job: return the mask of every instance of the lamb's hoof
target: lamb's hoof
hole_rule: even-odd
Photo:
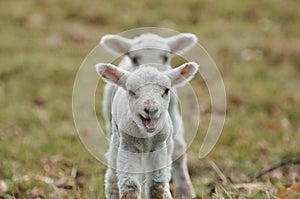
[[[184,187],[186,188],[180,187],[178,188],[176,188],[175,191],[175,198],[178,199],[188,199],[195,198],[195,194],[193,194],[189,187]]]
[[[138,193],[135,191],[125,191],[127,192],[123,192],[121,199],[138,199]]]
[[[172,199],[171,193],[170,193],[169,189],[167,190],[162,186],[154,186],[156,187],[152,187],[150,192],[150,196],[151,198],[160,199]]]
[[[111,194],[110,195],[106,195],[106,198],[109,199],[119,199],[119,195],[113,194],[115,195]]]

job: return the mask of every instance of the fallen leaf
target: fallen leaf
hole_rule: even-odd
[[[270,122],[265,124],[264,127],[266,129],[270,131],[274,131],[285,130],[289,128],[290,124],[289,120],[286,118],[282,118],[281,120],[277,121]]]
[[[290,199],[299,198],[300,196],[300,183],[297,183],[290,186],[286,187],[285,187],[278,189],[277,194],[277,196],[281,199]]]
[[[300,182],[295,184],[294,183],[291,187],[291,190],[295,191],[300,193]]]
[[[280,188],[277,192],[277,196],[281,199],[292,199],[292,197],[290,193],[287,188]]]

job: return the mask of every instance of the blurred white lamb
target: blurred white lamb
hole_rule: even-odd
[[[193,77],[198,69],[198,65],[192,62],[188,62],[175,69],[169,69],[163,72],[158,71],[162,65],[156,64],[148,64],[142,65],[132,72],[127,71],[110,64],[96,64],[96,71],[107,81],[119,87],[118,88],[112,102],[112,132],[110,145],[107,155],[109,167],[106,176],[106,197],[109,199],[141,199],[143,190],[148,198],[167,199],[172,198],[169,188],[170,172],[168,165],[171,161],[173,149],[174,128],[169,109],[171,94],[174,90],[173,88],[188,83]],[[139,174],[143,170],[147,171],[143,175]],[[145,189],[143,189],[143,181],[145,178]]]
[[[116,35],[105,35],[100,42],[103,47],[112,53],[119,56],[125,55],[118,67],[129,71],[133,71],[137,69],[139,65],[152,63],[163,64],[158,70],[164,71],[170,69],[170,61],[174,54],[180,54],[189,50],[197,43],[197,37],[194,35],[189,33],[181,34],[166,38],[163,38],[155,34],[147,33],[148,34],[143,34],[133,39],[126,38]],[[173,130],[175,135],[174,140],[174,148],[172,158],[172,174],[175,190],[176,197],[181,198],[183,197],[188,198],[192,198],[196,196],[191,182],[187,168],[187,161],[185,152],[186,148],[186,144],[184,138],[184,131],[182,119],[179,113],[178,108],[177,94],[175,88],[173,94],[172,92],[169,107],[169,112],[173,125]],[[115,95],[116,90],[117,90],[115,85],[109,83],[105,85],[103,100],[103,113],[106,125],[106,130],[109,136],[111,133],[111,125],[112,117],[111,113],[112,101]]]

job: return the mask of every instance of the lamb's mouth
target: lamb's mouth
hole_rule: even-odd
[[[147,130],[147,131],[152,132],[156,129],[157,125],[157,119],[154,119],[150,117],[148,118],[146,118],[141,115],[140,116],[140,117],[142,121],[143,124]]]

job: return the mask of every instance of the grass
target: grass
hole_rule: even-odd
[[[98,162],[87,152],[78,139],[72,118],[71,101],[73,84],[78,68],[91,49],[97,45],[101,36],[110,33],[116,33],[136,27],[153,26],[170,28],[183,32],[194,32],[199,38],[199,43],[203,45],[216,62],[224,80],[228,99],[228,111],[222,136],[213,151],[204,160],[199,160],[197,156],[200,144],[199,138],[194,142],[188,151],[189,159],[189,168],[198,196],[217,198],[276,198],[278,189],[300,181],[299,166],[295,165],[278,169],[255,181],[259,186],[250,185],[238,188],[234,185],[246,180],[249,175],[284,158],[300,158],[300,95],[299,91],[300,59],[300,42],[299,38],[300,26],[299,2],[296,0],[276,1],[241,1],[231,0],[222,2],[200,1],[191,0],[185,1],[135,1],[127,2],[113,0],[109,2],[69,0],[38,1],[30,0],[22,1],[12,0],[0,3],[0,108],[0,198],[103,198],[103,176],[106,168]],[[201,91],[200,106],[209,107],[209,98],[205,85],[195,84],[196,89]],[[203,138],[202,132],[206,131],[210,115],[203,113],[198,137]],[[224,176],[233,182],[225,182],[211,165],[212,161]],[[214,193],[210,195],[212,189],[211,184],[216,184]]]

